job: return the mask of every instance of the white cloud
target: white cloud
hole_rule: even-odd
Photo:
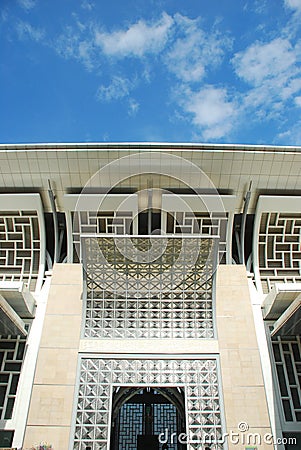
[[[129,100],[129,115],[132,116],[136,115],[138,111],[140,106],[138,102],[135,99],[131,98]]]
[[[160,71],[160,77],[165,76],[170,83],[170,90],[175,93],[174,82],[179,79],[178,91],[173,97],[173,101],[186,119],[190,117],[192,133],[197,129],[204,140],[226,138],[237,125],[241,117],[256,121],[283,118],[287,104],[292,108],[301,107],[301,41],[287,29],[279,30],[279,37],[269,41],[257,41],[233,56],[230,65],[240,80],[246,82],[235,85],[231,94],[227,86],[214,86],[215,69],[224,61],[225,55],[229,58],[232,41],[226,33],[222,35],[217,30],[217,24],[210,30],[204,30],[201,17],[194,19],[178,14],[171,16],[164,12],[155,22],[141,19],[125,28],[118,28],[110,32],[98,28],[92,20],[88,21],[80,20],[81,16],[74,13],[72,25],[67,26],[59,37],[51,44],[60,56],[77,61],[96,74],[116,74],[107,85],[102,78],[95,97],[101,102],[122,101],[128,108],[128,115],[133,116],[139,111],[141,100],[134,92],[138,85],[152,82],[158,66]],[[34,27],[28,23],[20,21],[17,25],[17,31],[20,39],[29,38],[39,42],[44,36],[44,31]],[[91,0],[81,0],[80,6],[90,12],[94,6]],[[301,0],[285,0],[287,5],[296,10]],[[25,4],[34,5],[36,0],[17,0]],[[264,7],[259,0],[252,5]],[[124,59],[129,57],[135,57],[136,61]],[[300,17],[294,14],[293,19]]]
[[[253,12],[259,15],[263,14],[266,10],[267,6],[267,1],[265,0],[251,0],[248,4],[248,2],[244,5],[243,10],[248,12],[249,11]]]
[[[24,9],[27,11],[28,11],[33,8],[34,8],[36,4],[36,0],[18,0],[19,5]]]
[[[285,145],[301,145],[301,121],[297,122],[286,131],[283,132],[277,135],[277,141],[284,144]]]
[[[107,55],[123,57],[130,56],[142,57],[145,53],[158,53],[164,46],[167,40],[169,32],[173,24],[173,19],[168,14],[164,13],[158,22],[151,24],[147,24],[145,21],[141,20],[131,26],[126,30],[109,33],[96,31],[95,38],[95,43],[101,47],[103,52]]]
[[[176,33],[178,37],[172,45],[170,50],[164,59],[169,71],[173,73],[184,82],[200,82],[204,76],[207,66],[213,66],[218,64],[221,60],[225,49],[229,46],[231,42],[226,36],[220,37],[215,32],[205,33],[200,26],[200,19],[193,20],[176,13],[175,18]]]
[[[79,38],[78,34],[74,33],[73,27],[67,26],[64,33],[58,37],[58,38],[55,43],[55,48],[58,54],[63,57],[68,59],[69,58],[73,58],[71,57],[77,58],[78,48],[79,42]]]
[[[278,38],[268,43],[257,42],[248,47],[246,51],[238,53],[232,59],[237,75],[249,83],[256,86],[261,85],[264,80],[269,79],[274,79],[282,75],[288,78],[292,75],[291,70],[295,72],[294,67],[296,60],[296,55],[290,43],[287,39]]]
[[[157,52],[164,47],[169,33],[169,29],[172,25],[173,21],[171,17],[164,13],[161,18],[155,23],[149,24],[142,20],[134,24],[124,31],[116,31],[111,33],[100,33],[93,22],[80,22],[76,14],[72,14],[76,24],[72,25],[66,26],[64,32],[57,38],[53,44],[56,52],[61,56],[67,59],[74,59],[80,62],[89,70],[98,68],[105,57],[116,58],[118,59],[132,55],[142,59],[147,54],[151,52]],[[147,76],[149,68],[145,59],[145,68],[140,77],[147,81]],[[84,2],[83,4],[88,8],[88,3]]]
[[[32,25],[27,22],[23,21],[20,20],[16,25],[16,29],[18,36],[20,40],[28,39],[28,38],[33,40],[37,42],[42,40],[44,38],[45,34],[44,30],[42,29],[33,27]]]
[[[132,81],[127,78],[125,78],[118,76],[114,76],[110,84],[105,86],[106,85],[101,85],[98,89],[96,96],[99,101],[104,102],[109,102],[123,99],[127,99],[128,109],[128,116],[135,116],[138,111],[140,106],[138,102],[134,98],[130,97],[131,90],[135,87],[137,81]]]
[[[267,1],[265,0],[255,0],[254,5],[254,11],[256,14],[260,14],[264,13],[267,7]]]
[[[159,54],[165,68],[184,83],[199,83],[204,76],[209,66],[215,66],[220,63],[226,50],[231,45],[231,41],[226,35],[220,36],[216,31],[204,32],[201,27],[200,19],[193,19],[177,14],[172,17],[165,13],[156,22],[147,22],[142,19],[125,29],[116,30],[111,33],[99,31],[93,23],[81,24],[75,14],[76,26],[69,26],[55,42],[56,52],[65,58],[72,58],[81,62],[90,70],[98,66],[105,56],[110,57],[109,61],[116,63],[125,57],[134,56],[143,62],[140,78],[149,83],[154,61],[146,57],[150,54]]]
[[[301,0],[284,0],[284,2],[285,6],[296,11],[301,12]]]
[[[249,47],[244,51],[236,54],[232,60],[237,75],[251,86],[245,93],[243,97],[244,108],[247,113],[252,113],[254,117],[268,119],[275,118],[280,118],[285,103],[293,100],[295,96],[301,89],[301,70],[298,63],[300,56],[300,52],[298,45],[293,46],[287,38],[278,38],[268,42],[256,42]]]
[[[300,91],[301,89],[301,75],[300,78],[297,78],[292,80],[287,83],[287,86],[282,89],[281,96],[284,100],[294,96],[294,94]]]
[[[98,88],[97,95],[97,99],[101,101],[109,102],[113,100],[117,100],[128,96],[133,85],[133,84],[129,79],[118,76],[114,76],[111,83],[108,86],[102,85]]]
[[[78,29],[76,32],[72,26],[66,27],[65,32],[59,36],[53,45],[56,52],[62,57],[66,59],[74,59],[82,63],[88,70],[92,70],[94,68],[95,58],[95,51],[92,39],[87,34],[86,29],[82,29],[78,24]],[[82,37],[82,34],[85,34],[85,38]]]
[[[231,101],[225,88],[219,88],[208,85],[197,91],[193,91],[187,90],[183,92],[181,103],[184,111],[192,114],[193,118],[193,122],[196,127],[201,130],[202,136],[205,140],[214,139],[219,139],[229,134],[233,127],[235,119],[238,113],[235,101]]]
[[[94,66],[93,62],[92,61],[92,52],[93,52],[91,43],[88,41],[80,41],[78,45],[78,58],[85,66],[88,70],[92,70]]]
[[[180,92],[174,99],[182,108],[185,114],[192,115],[194,125],[200,130],[205,139],[217,139],[229,133],[232,128],[232,120],[236,114],[235,104],[229,101],[226,90],[209,86],[202,89],[196,90],[196,83],[200,84],[209,66],[216,66],[221,62],[225,52],[231,45],[231,40],[226,36],[219,36],[215,30],[206,33],[201,29],[200,19],[193,20],[179,14],[172,17],[164,12],[159,20],[151,23],[141,20],[124,30],[118,30],[111,33],[95,30],[95,40],[93,50],[96,55],[97,47],[101,49],[102,54],[118,60],[131,56],[141,59],[149,70],[147,55],[160,53],[160,57],[169,73],[174,75],[181,81],[182,85]],[[137,79],[136,83],[123,76],[115,76],[109,85],[101,85],[97,92],[98,100],[107,102],[127,98],[129,106],[129,115],[135,114],[139,108],[139,103],[131,98],[130,94],[137,85]],[[142,72],[141,77],[145,77]]]
[[[301,96],[297,96],[299,97],[295,97],[295,98],[294,101],[295,99],[295,104],[299,107],[301,107]]]
[[[85,10],[91,11],[95,6],[96,5],[92,2],[87,0],[83,0],[85,1],[82,1],[81,6],[82,9],[87,9]]]
[[[7,21],[9,16],[8,14],[8,10],[7,8],[3,8],[1,11],[1,22],[5,22]]]

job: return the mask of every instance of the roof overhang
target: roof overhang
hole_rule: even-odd
[[[45,211],[52,212],[49,197],[49,179],[56,198],[56,204],[58,212],[64,212],[64,195],[80,191],[90,183],[91,179],[101,170],[101,182],[98,187],[110,188],[115,187],[139,190],[147,188],[147,176],[126,178],[124,172],[129,156],[138,155],[136,175],[152,173],[162,189],[173,189],[183,185],[177,177],[166,176],[166,168],[171,167],[166,158],[177,157],[179,163],[182,159],[182,174],[186,174],[187,185],[196,190],[200,186],[195,184],[195,168],[199,168],[212,182],[220,194],[237,195],[235,210],[240,214],[247,188],[252,180],[252,196],[249,206],[250,214],[255,211],[258,196],[267,190],[284,195],[284,191],[290,191],[294,196],[299,188],[299,176],[301,165],[301,147],[230,144],[190,143],[131,142],[104,143],[45,143],[23,144],[0,144],[0,174],[3,178],[1,189],[3,193],[37,192],[41,195]],[[149,172],[149,164],[142,164],[147,153],[151,153],[151,160],[157,167]],[[117,184],[113,184],[108,171],[114,161],[114,177],[119,179]],[[191,162],[191,170],[187,171],[187,162]],[[14,164],[8,164],[12,160],[17,162]],[[121,161],[119,170],[117,161]],[[257,167],[262,167],[260,174]],[[175,176],[174,167],[171,168]]]

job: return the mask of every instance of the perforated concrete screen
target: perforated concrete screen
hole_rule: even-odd
[[[96,338],[214,338],[214,332],[212,298],[212,286],[217,254],[217,239],[197,237],[178,238],[172,237],[155,236],[150,238],[140,237],[111,237],[87,238],[83,240],[85,260],[86,282],[87,290],[85,328],[85,337]]]
[[[83,357],[80,363],[80,377],[76,415],[76,423],[74,435],[74,450],[84,450],[90,446],[91,450],[110,450],[111,408],[113,387],[118,386],[168,386],[184,388],[186,409],[186,441],[188,450],[199,450],[201,445],[211,440],[211,449],[222,449],[222,427],[221,420],[219,386],[217,370],[217,361],[213,358],[191,360],[187,359],[127,359],[89,358]],[[161,430],[157,429],[161,433],[166,433],[163,422]]]

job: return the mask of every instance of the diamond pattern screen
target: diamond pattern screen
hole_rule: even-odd
[[[85,338],[214,338],[212,305],[212,287],[218,241],[211,238],[171,238],[163,239],[159,237],[145,238],[116,237],[84,238],[84,265],[86,273],[86,299]]]
[[[83,357],[80,363],[80,375],[73,448],[75,450],[84,450],[89,447],[93,450],[110,450],[111,405],[114,386],[126,386],[130,385],[137,386],[179,386],[184,389],[186,400],[187,450],[199,450],[205,441],[211,440],[210,448],[214,450],[223,448],[221,441],[222,437],[222,430],[217,370],[217,363],[215,359],[198,359],[194,360],[184,359],[127,359],[89,358]]]

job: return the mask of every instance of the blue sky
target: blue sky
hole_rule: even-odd
[[[301,0],[42,0],[0,0],[0,100],[0,143],[32,142],[141,141],[203,142],[287,145],[301,145]]]

